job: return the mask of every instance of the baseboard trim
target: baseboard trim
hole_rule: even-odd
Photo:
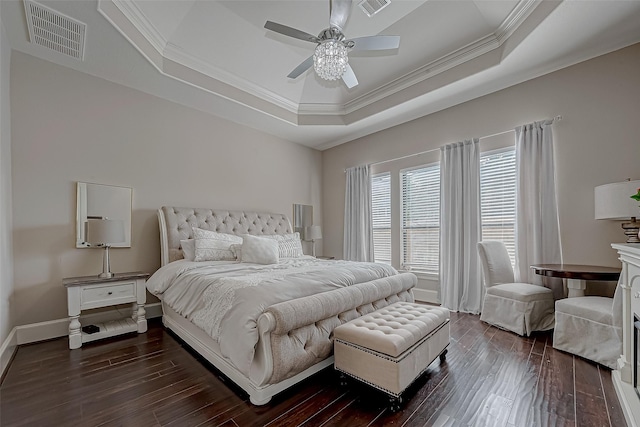
[[[18,345],[17,340],[17,328],[13,328],[5,340],[0,347],[0,384],[4,378],[5,370],[9,365],[14,355]]]
[[[413,290],[414,298],[418,301],[436,304],[440,304],[438,296],[438,292],[433,290],[428,290],[416,288],[414,286]]]
[[[623,381],[619,370],[613,370],[611,373],[613,384],[624,415],[628,426],[631,427],[637,427],[638,425],[637,421],[640,410],[637,405],[638,399],[635,388],[630,384]]]
[[[65,318],[14,327],[0,348],[0,379],[9,364],[17,346],[30,343],[63,337],[68,334],[69,320]],[[82,315],[80,319],[83,324],[100,323],[131,315],[131,307],[117,309],[101,312]],[[146,317],[148,319],[157,318],[162,316],[162,307],[160,302],[145,305]]]

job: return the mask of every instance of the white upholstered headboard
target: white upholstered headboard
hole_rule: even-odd
[[[180,247],[180,240],[192,238],[192,228],[195,227],[215,231],[220,233],[262,235],[292,233],[292,227],[288,217],[283,214],[259,212],[217,210],[198,208],[165,207],[158,209],[161,252],[161,266],[183,258],[182,251]]]

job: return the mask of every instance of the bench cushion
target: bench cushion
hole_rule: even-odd
[[[338,327],[334,331],[334,338],[351,343],[394,357],[399,356],[449,319],[449,309],[406,302],[397,302],[386,307],[351,321]]]

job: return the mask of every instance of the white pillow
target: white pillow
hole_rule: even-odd
[[[300,257],[304,255],[302,248],[299,231],[295,233],[280,235],[264,235],[260,237],[264,237],[278,241],[279,253],[279,258],[296,258]]]
[[[186,240],[180,240],[184,259],[189,261],[193,261],[195,258],[195,239],[188,239]]]
[[[194,261],[210,261],[227,260],[232,261],[236,259],[229,247],[233,244],[240,244],[243,240],[241,237],[229,234],[215,232],[198,228],[193,228],[193,233],[195,240],[195,254]]]
[[[277,264],[279,261],[278,246],[278,242],[272,239],[248,235],[243,235],[242,254],[242,262],[246,263],[267,264]]]

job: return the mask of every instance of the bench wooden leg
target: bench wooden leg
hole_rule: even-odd
[[[342,372],[340,372],[339,377],[339,383],[341,387],[345,387],[348,386],[348,379],[347,375]]]
[[[389,399],[389,408],[392,413],[395,413],[399,411],[401,407],[403,400],[401,396],[390,396]]]

